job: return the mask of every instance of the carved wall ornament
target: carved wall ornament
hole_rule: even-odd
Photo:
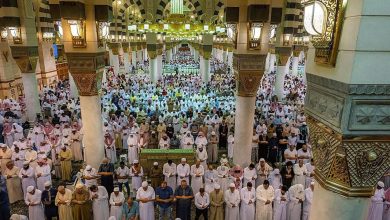
[[[93,72],[105,66],[105,52],[101,52],[99,53],[66,53],[67,58],[68,62],[69,71],[72,73],[75,72]]]
[[[238,73],[236,73],[237,87],[237,94],[238,96],[247,97],[255,97],[259,88],[262,76],[263,75],[256,72],[250,72],[242,71]]]
[[[337,153],[336,154],[332,163],[328,177],[329,180],[342,185],[349,187],[351,183],[349,176],[347,162],[345,156],[345,155]]]
[[[97,72],[71,72],[73,78],[78,89],[80,96],[93,96],[98,95],[98,79],[100,80],[102,79],[98,76]]]
[[[348,128],[351,130],[377,130],[390,131],[390,100],[381,100],[375,99],[377,100],[354,100],[352,103]]]

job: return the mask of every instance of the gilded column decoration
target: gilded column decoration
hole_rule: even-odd
[[[157,44],[147,44],[147,52],[150,58],[151,59],[155,59],[157,56]]]
[[[254,54],[233,54],[233,66],[235,73],[237,84],[237,95],[244,97],[251,97],[256,96],[258,90],[260,85],[261,79],[263,75],[265,65],[266,55]]]
[[[38,51],[38,47],[36,46],[11,46],[11,53],[13,58],[16,62],[22,73],[35,73],[36,67],[38,60],[39,56]]]
[[[157,55],[162,55],[163,51],[163,44],[158,44],[157,43],[156,48]]]
[[[275,47],[275,52],[277,56],[278,60],[278,66],[286,66],[289,58],[290,58],[292,52],[291,47]]]
[[[93,96],[98,95],[100,88],[101,81],[104,68],[105,64],[105,52],[99,53],[67,53],[68,65],[69,71],[72,75],[74,79],[80,95],[83,96]]]
[[[119,55],[119,51],[121,47],[121,43],[108,43],[108,46],[110,50],[111,48],[113,55]]]
[[[130,44],[129,42],[122,42],[122,48],[124,53],[128,53],[129,52],[129,48]]]
[[[203,45],[201,46],[202,48],[202,55],[204,58],[205,59],[210,59],[211,57],[212,51],[212,47],[214,46],[210,45]]]

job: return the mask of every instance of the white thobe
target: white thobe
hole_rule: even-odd
[[[367,219],[368,220],[381,220],[383,216],[383,209],[384,205],[383,200],[385,196],[384,195],[384,191],[383,189],[377,190],[379,189],[376,189],[374,194],[371,198],[371,204],[369,209],[369,213]]]
[[[191,168],[191,186],[193,190],[193,194],[194,194],[198,193],[200,188],[201,188],[203,184],[204,168],[202,165],[199,165],[199,167],[196,167],[196,165],[192,165]]]
[[[96,177],[97,175],[97,173],[95,168],[91,168],[91,169],[92,170],[88,171],[84,169],[83,174],[83,176],[88,177]],[[97,179],[85,179],[85,184],[88,188],[93,185],[98,185],[97,183]]]
[[[134,160],[138,160],[139,159],[138,150],[138,142],[136,137],[135,136],[131,137],[129,136],[128,140],[127,138],[128,150],[128,162],[129,164],[133,164]]]
[[[302,220],[309,220],[310,214],[311,204],[312,206],[313,193],[312,189],[310,187],[306,189],[305,190],[305,199],[303,203],[303,209]]]
[[[181,164],[177,165],[177,175],[178,175],[177,179],[177,183],[178,187],[180,185],[182,180],[186,180],[187,184],[189,184],[190,167],[188,164]]]
[[[98,186],[98,188],[97,192],[90,192],[91,198],[95,195],[98,195],[98,197],[94,199],[93,200],[92,206],[93,212],[94,220],[107,220],[109,217],[108,197],[108,195],[107,191],[104,186]]]
[[[29,186],[33,186],[35,187],[36,185],[34,177],[34,169],[31,167],[30,167],[26,170],[22,168],[19,172],[19,177],[22,181],[22,185],[24,196],[26,196],[27,192],[27,187]],[[23,175],[28,176],[25,178],[23,178]]]
[[[128,175],[132,177],[132,188],[136,190],[141,187],[142,182],[142,178],[144,174],[143,172],[143,168],[141,167],[140,166],[140,170],[138,173],[134,166],[133,165],[130,169],[130,174]]]
[[[165,163],[163,166],[163,170],[164,180],[168,183],[166,184],[172,188],[172,189],[176,189],[176,164],[172,163],[170,166],[168,163]]]
[[[291,191],[291,187],[290,186],[289,196],[289,200],[287,212],[288,220],[300,220],[301,214],[301,204],[297,198],[304,200],[304,193],[299,193],[294,190]]]
[[[35,169],[35,174],[37,181],[37,188],[42,191],[45,190],[45,186],[44,185],[46,181],[51,182],[51,171],[50,166],[46,164],[47,165],[37,166]],[[39,178],[38,175],[38,174],[41,174]]]
[[[205,173],[204,177],[205,179],[205,190],[207,193],[211,193],[214,189],[215,184],[218,183],[218,174],[216,170],[206,170]]]
[[[110,216],[115,216],[117,220],[120,220],[122,216],[122,211],[123,205],[125,201],[125,198],[123,193],[121,192],[118,193],[118,195],[115,195],[114,191],[113,193],[112,191],[109,202],[111,206],[110,211]],[[121,205],[116,205],[117,203],[121,203]]]
[[[186,136],[184,136],[181,140],[181,146],[179,146],[183,149],[192,149],[194,144],[194,140],[191,134],[190,137]]]
[[[280,189],[276,189],[278,190],[275,190],[274,209],[274,219],[272,220],[287,220],[287,205],[289,200],[288,192],[285,192],[285,194],[283,196]],[[286,201],[282,201],[282,198],[286,199],[284,200]]]
[[[155,216],[154,205],[154,201],[151,201],[144,203],[140,201],[139,204],[139,206],[140,220],[154,220]],[[141,187],[139,188],[137,192],[136,197],[137,200],[144,199],[150,199],[154,200],[155,198],[155,193],[154,189],[150,186],[149,185],[146,191]]]
[[[239,209],[240,199],[240,195],[239,191],[235,189],[232,193],[230,189],[229,189],[225,191],[224,198],[226,204],[225,213],[225,220],[239,220],[240,214]]]
[[[233,135],[229,135],[228,138],[227,143],[228,141],[228,158],[233,158],[234,148],[234,137]]]
[[[306,174],[305,183],[305,188],[308,188],[310,186],[311,182],[315,181],[314,180],[314,176],[312,177],[309,176],[313,173],[314,173],[315,167],[314,165],[311,165],[311,163],[307,163],[305,164],[307,172]]]
[[[202,151],[199,151],[199,149],[196,150],[196,158],[201,161],[201,165],[205,168],[207,168],[207,161],[208,157],[207,152],[205,148],[204,147]]]
[[[242,220],[254,220],[255,218],[255,209],[256,193],[254,187],[251,188],[251,191],[249,191],[247,187],[243,187],[240,192],[241,196],[241,205],[240,216]]]
[[[27,193],[25,197],[25,202],[27,206],[28,204],[29,220],[41,220],[45,219],[43,205],[42,207],[41,198],[42,193],[40,190],[36,189],[34,193],[34,194]]]
[[[297,184],[301,184],[301,185],[305,186],[306,178],[306,174],[307,172],[305,164],[303,164],[301,168],[299,165],[300,164],[295,164],[293,168],[294,172],[294,178],[292,184],[293,185]]]
[[[244,182],[243,181],[243,186],[246,187],[248,182],[251,182],[253,187],[255,187],[255,181],[257,178],[257,174],[256,169],[252,169],[252,170],[248,167],[247,166],[244,170],[243,176]]]
[[[228,182],[228,178],[229,168],[226,166],[219,166],[217,169],[218,176],[219,180],[219,183],[221,187],[221,190],[225,191],[226,189],[227,191]]]
[[[264,185],[259,185],[256,190],[256,214],[257,212],[256,219],[259,220],[272,220],[272,214],[273,216],[272,207],[272,202],[274,199],[274,190],[272,186],[270,186],[266,189],[265,190]],[[266,204],[267,201],[270,201],[270,204]]]

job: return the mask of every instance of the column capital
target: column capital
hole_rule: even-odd
[[[201,45],[200,49],[201,48],[200,52],[201,50],[201,55],[202,55],[204,59],[210,59],[211,57],[212,51],[212,47],[214,46],[210,45]]]
[[[157,56],[157,44],[147,44],[147,52],[150,58],[151,59],[155,59]]]
[[[103,72],[105,64],[105,52],[100,52],[98,53],[67,53],[68,64],[69,70],[73,77],[79,92],[80,96],[93,96],[98,95],[99,90]]]
[[[36,67],[38,60],[39,56],[38,51],[38,46],[10,46],[11,52],[13,58],[16,62],[22,73],[35,73]]]
[[[107,43],[108,48],[112,50],[113,55],[119,55],[119,51],[121,47],[121,43],[117,42],[109,42],[111,43]]]
[[[237,95],[244,97],[252,97],[256,96],[259,88],[261,79],[263,75],[265,66],[266,55],[254,54],[233,54],[233,67],[235,71],[235,74],[237,82]]]
[[[292,52],[292,48],[290,47],[275,47],[275,52],[278,57],[278,64],[279,66],[283,66],[287,65],[287,62],[289,58],[290,57]]]
[[[130,44],[129,42],[122,42],[122,48],[124,53],[128,53],[129,52],[129,48]]]
[[[156,45],[156,49],[157,55],[162,55],[163,51],[163,44],[159,43]]]

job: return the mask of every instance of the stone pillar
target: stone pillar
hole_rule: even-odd
[[[39,103],[38,85],[36,75],[36,70],[38,59],[38,46],[10,46],[11,50],[12,56],[19,68],[22,74],[22,79],[24,91],[26,106],[27,114],[27,118],[30,123],[35,122],[36,118],[37,118],[37,114],[41,114],[40,101]]]
[[[229,69],[230,67],[231,73],[233,70],[233,52],[234,51],[230,50],[228,52],[228,58],[227,62]]]
[[[125,74],[129,74],[130,70],[130,66],[129,53],[129,48],[130,44],[127,42],[123,42],[122,45],[123,54],[124,68]]]
[[[158,59],[158,55],[157,34],[155,33],[146,33],[146,41],[147,51],[149,56],[150,74],[151,81],[155,83],[158,81],[159,77],[159,72],[158,67],[159,69]]]
[[[137,66],[137,51],[136,50],[132,50],[132,66],[135,67]]]
[[[211,75],[210,72],[210,60],[208,59],[203,59],[201,60],[203,69],[202,76],[202,81],[207,83],[208,81],[209,83]]]
[[[39,43],[38,47],[39,59],[39,65],[41,72],[41,76],[42,82],[44,85],[48,85],[52,83],[53,81],[58,79],[57,74],[56,64],[54,56],[54,54],[51,41],[42,41],[42,39]]]
[[[110,43],[108,44],[109,50],[110,67],[111,66],[113,66],[114,72],[114,74],[118,74],[119,72],[120,67],[119,64],[119,51],[121,48],[121,44],[119,43]]]
[[[144,48],[142,52],[143,52],[143,59],[144,61],[148,60],[148,57],[147,48]]]
[[[79,96],[76,84],[72,75],[72,74],[69,73],[69,77],[70,91],[70,97],[73,98],[78,98]]]
[[[291,48],[289,47],[277,47],[278,64],[276,72],[276,76],[274,89],[274,93],[278,98],[279,102],[280,101],[285,97],[283,97],[284,85],[284,81],[285,77],[289,70],[289,60],[291,53]]]
[[[172,49],[171,48],[167,50],[166,51],[166,63],[169,63],[172,59]]]
[[[224,48],[223,51],[223,62],[227,64],[228,62],[228,53],[227,48]]]
[[[200,72],[202,77],[202,80],[207,83],[210,79],[210,60],[213,48],[213,35],[209,34],[206,34],[202,36],[202,43],[200,46],[200,50],[202,57],[200,61],[201,62],[203,62],[203,67]]]
[[[199,52],[200,51],[196,50],[194,52],[194,59],[195,61],[199,60]]]
[[[234,71],[236,76],[237,84],[236,106],[235,125],[234,131],[235,131],[235,146],[233,158],[233,162],[242,166],[245,167],[249,165],[251,161],[251,153],[252,133],[254,121],[255,105],[256,97],[264,71],[265,55],[249,54],[233,54],[234,64]]]
[[[204,59],[202,55],[200,55],[200,60],[199,64],[200,66],[199,73],[203,81],[203,75],[205,67],[204,66],[204,62],[205,64]]]
[[[390,46],[388,42],[388,35],[380,27],[384,25],[389,25],[390,11],[384,11],[382,2],[364,0],[347,3],[342,26],[338,26],[340,31],[339,49],[325,48],[319,39],[313,39],[313,43],[309,45],[306,67],[307,85],[307,93],[305,101],[305,108],[315,166],[315,178],[318,183],[314,192],[310,220],[349,219],[360,220],[367,219],[367,211],[378,180],[380,180],[390,167],[390,79],[389,75],[390,63],[387,58],[390,54]],[[334,52],[337,56],[334,66],[322,64],[326,62],[333,64],[332,56],[326,56]]]
[[[141,64],[145,63],[144,62],[143,52],[142,48],[138,47],[137,50],[138,48],[137,55],[137,62],[139,62]]]
[[[70,65],[69,66],[70,71],[78,89],[80,97],[80,105],[84,136],[83,134],[84,159],[86,163],[95,168],[98,167],[105,155],[103,137],[104,136],[101,115],[101,104],[100,97],[98,94],[104,69],[104,52],[99,53],[90,53],[86,54],[76,53],[67,53],[67,58]],[[83,62],[93,63],[94,65],[86,67]]]

